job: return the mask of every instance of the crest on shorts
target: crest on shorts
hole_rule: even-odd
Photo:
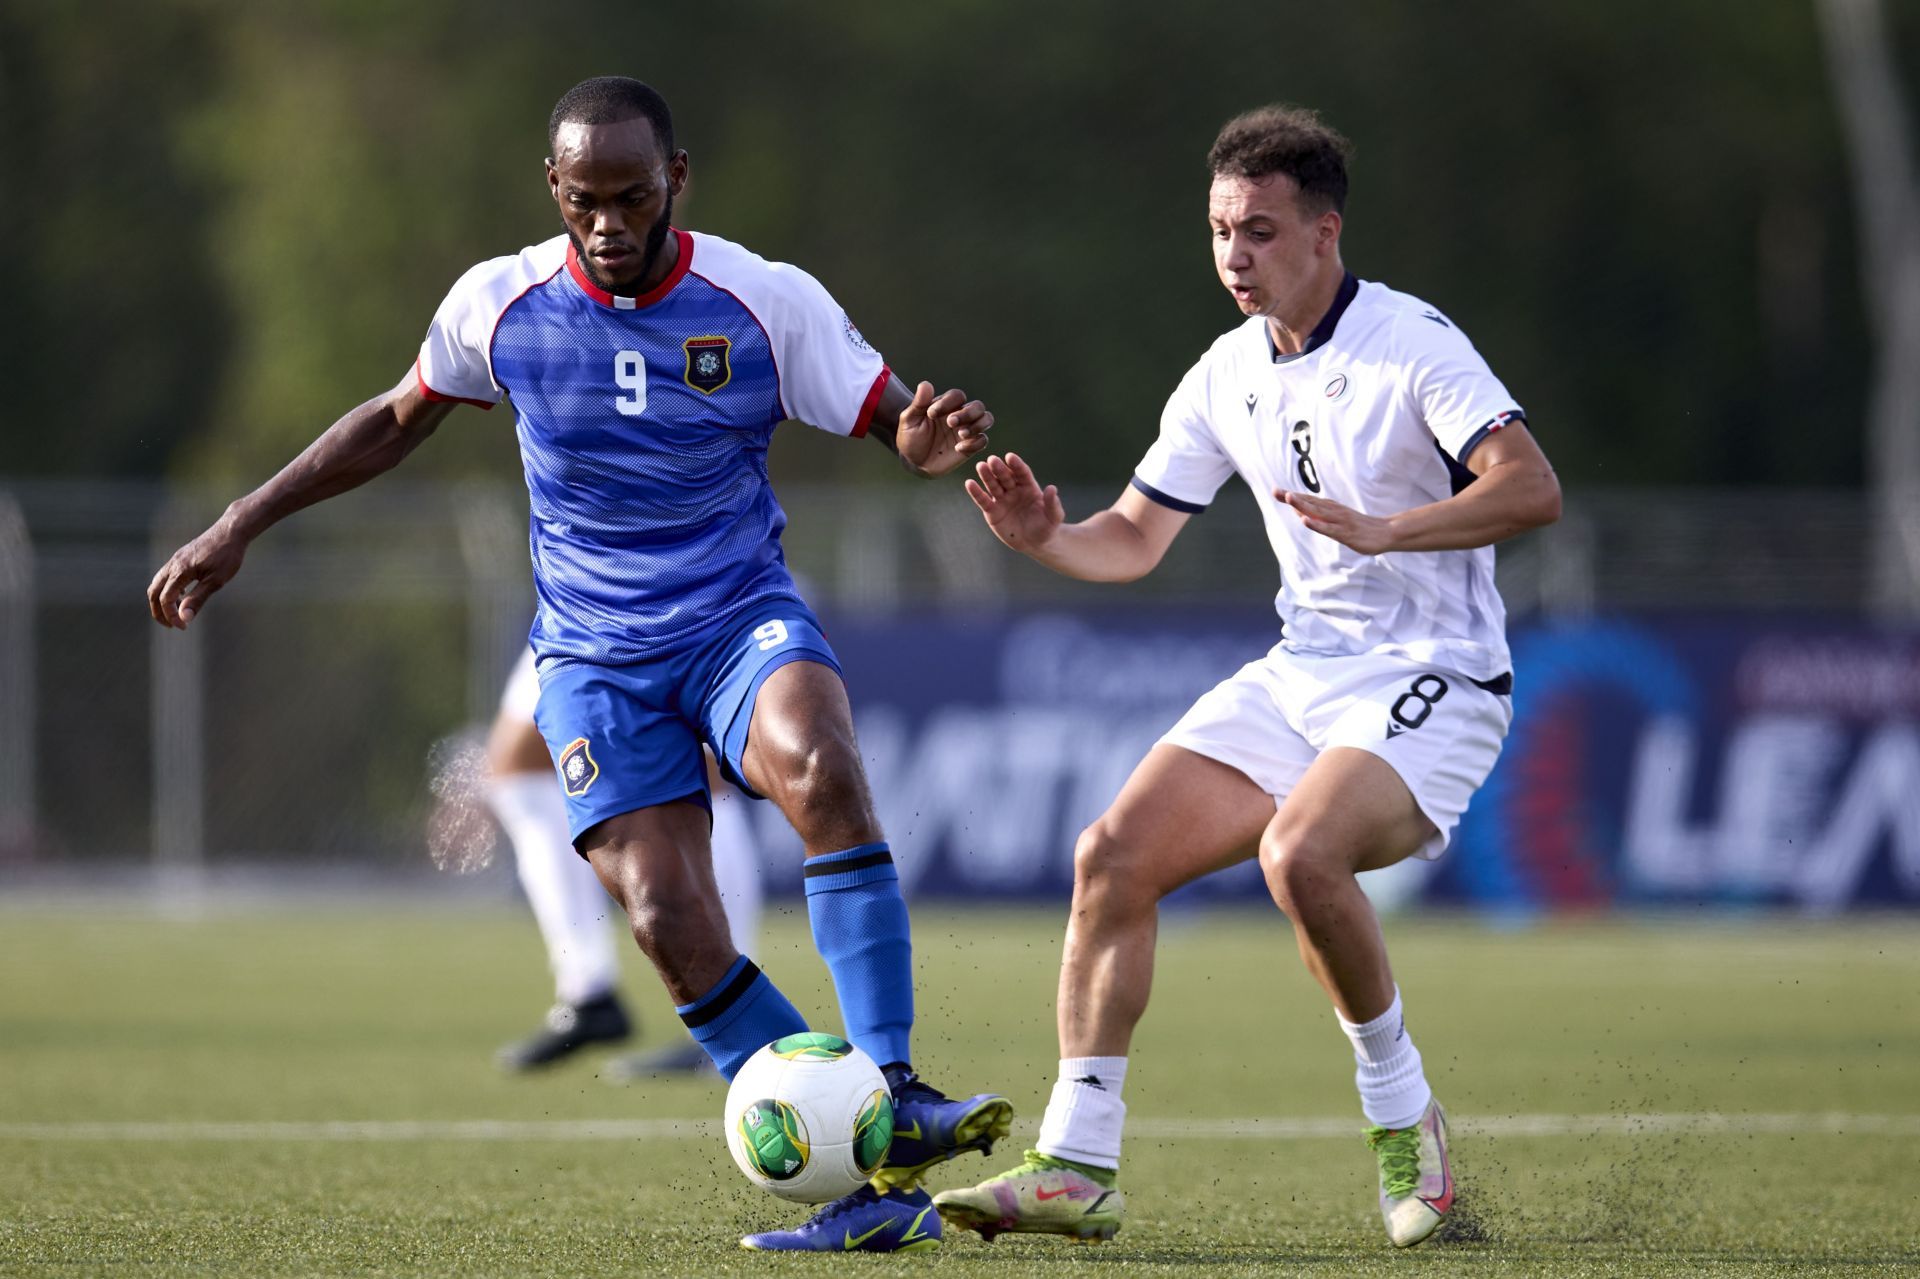
[[[576,739],[565,748],[558,760],[558,771],[567,795],[574,798],[583,798],[599,774],[599,769],[590,752],[588,740],[582,737]]]
[[[726,336],[706,335],[687,339],[683,344],[686,357],[684,380],[690,387],[710,395],[731,381],[730,353],[731,342]]]

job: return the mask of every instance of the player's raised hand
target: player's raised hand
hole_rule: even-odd
[[[1276,488],[1272,493],[1276,499],[1293,509],[1305,527],[1340,543],[1361,554],[1376,555],[1393,549],[1394,541],[1392,527],[1386,519],[1364,514],[1338,502],[1295,491]]]
[[[230,580],[241,568],[248,540],[222,520],[176,552],[159,569],[146,592],[152,617],[161,625],[185,629],[211,595]]]
[[[1041,486],[1028,464],[1011,452],[1003,458],[991,456],[976,464],[976,478],[967,480],[965,488],[997,538],[1013,550],[1031,554],[1048,543],[1064,521],[1064,510],[1055,485]]]
[[[954,388],[936,395],[931,383],[920,382],[909,404],[900,414],[894,443],[902,462],[917,473],[928,477],[944,475],[987,446],[986,432],[992,428],[994,417],[979,400],[967,400],[964,393]]]

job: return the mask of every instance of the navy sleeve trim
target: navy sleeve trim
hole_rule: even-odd
[[[1189,514],[1195,514],[1205,512],[1206,504],[1196,504],[1172,497],[1156,489],[1135,475],[1131,480],[1131,486],[1157,503],[1177,511]]]
[[[1492,433],[1504,427],[1517,423],[1527,423],[1527,417],[1523,410],[1516,408],[1496,415],[1476,431],[1464,444],[1454,460],[1464,464],[1470,453]]]
[[[809,859],[803,863],[803,878],[810,878],[837,875],[892,864],[894,860],[888,848],[881,846],[875,851],[842,861],[831,861],[826,858]]]
[[[722,1016],[740,1000],[761,976],[761,971],[754,963],[742,956],[716,990],[710,991],[692,1004],[679,1007],[676,1011],[687,1028],[692,1029],[708,1024]]]

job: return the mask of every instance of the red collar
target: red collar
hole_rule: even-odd
[[[674,267],[660,284],[642,295],[631,297],[612,294],[594,284],[580,266],[574,245],[569,241],[566,259],[566,268],[574,283],[588,296],[599,304],[613,309],[630,310],[648,307],[665,297],[690,270],[694,249],[694,238],[690,233],[672,227],[672,234],[677,238],[678,256]]]

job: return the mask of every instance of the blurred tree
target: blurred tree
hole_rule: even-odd
[[[179,441],[209,425],[206,412],[229,365],[227,311],[206,232],[213,199],[177,162],[172,123],[198,104],[220,71],[202,6],[117,3],[104,6],[0,3],[0,230],[10,250],[0,257],[0,349],[4,349],[8,411],[4,469],[25,474],[154,474],[166,467]]]
[[[11,451],[16,471],[175,469],[232,483],[259,478],[341,411],[402,375],[435,304],[462,269],[558,230],[539,177],[547,109],[578,77],[619,71],[653,80],[674,104],[695,177],[680,218],[820,275],[902,373],[961,385],[995,404],[1005,441],[1054,477],[1118,485],[1152,436],[1165,393],[1234,315],[1213,280],[1204,239],[1205,149],[1225,116],[1267,100],[1317,105],[1358,146],[1345,249],[1354,271],[1431,299],[1460,321],[1527,407],[1568,483],[1859,483],[1866,345],[1842,150],[1809,5],[1684,5],[1628,0],[1600,9],[1462,0],[1454,5],[1068,1],[1038,9],[1001,0],[815,6],[741,0],[720,11],[585,0],[557,16],[503,0],[265,4],[106,0],[83,11],[0,2],[0,93],[9,167],[0,216],[29,253],[6,264],[8,350],[27,353],[10,389],[16,418],[87,423]],[[410,470],[510,473],[508,416],[460,413]],[[775,449],[782,476],[891,477],[880,452],[808,438]],[[1894,22],[1902,64],[1920,63],[1920,22]]]

